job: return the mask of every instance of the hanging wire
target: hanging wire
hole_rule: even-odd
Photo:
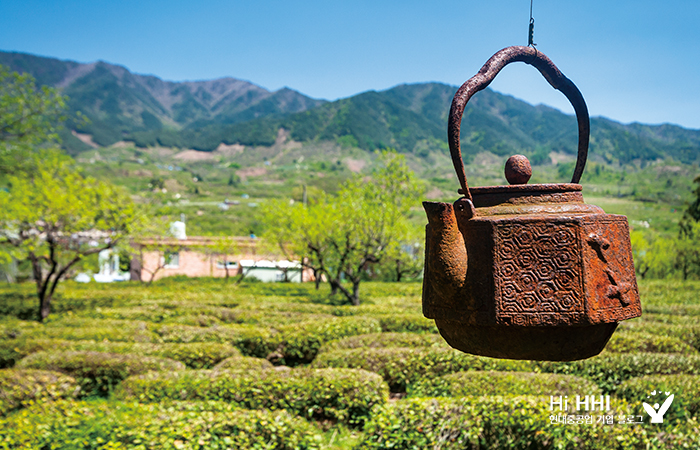
[[[529,23],[528,40],[528,46],[535,47],[537,44],[534,43],[534,28],[533,7],[533,1],[535,0],[531,0],[530,9],[530,19]]]

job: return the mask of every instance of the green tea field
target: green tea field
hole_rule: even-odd
[[[93,284],[64,283],[54,301],[52,313],[44,324],[34,321],[37,301],[31,284],[3,284],[0,288],[0,449],[673,449],[700,448],[700,281],[639,281],[644,316],[621,324],[601,355],[585,360],[567,363],[503,360],[467,355],[451,349],[438,334],[433,322],[422,317],[420,283],[364,283],[361,306],[342,305],[329,297],[326,285],[317,291],[312,284],[229,283],[222,279],[170,278],[149,286],[136,283]],[[671,393],[675,396],[661,423],[651,423],[642,403],[662,403]],[[561,410],[557,401],[568,400],[568,410]]]

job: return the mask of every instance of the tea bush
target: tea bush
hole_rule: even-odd
[[[283,296],[267,296],[254,298],[256,299],[248,303],[241,303],[235,310],[236,314],[240,317],[244,316],[254,320],[265,322],[267,317],[271,314],[274,315],[280,312],[287,314],[292,314],[298,317],[306,315],[310,315],[321,314],[327,316],[334,315],[335,308],[329,305],[316,303],[310,303],[303,298],[297,298],[281,295]]]
[[[224,359],[240,355],[240,351],[236,348],[226,344],[208,342],[184,344],[176,343],[160,343],[156,344],[148,343],[99,342],[91,341],[76,341],[72,343],[64,341],[63,346],[69,344],[71,350],[82,351],[92,351],[123,354],[157,356],[183,362],[188,368],[199,369],[209,369]]]
[[[173,317],[163,321],[163,323],[172,324],[180,324],[193,326],[206,327],[212,326],[221,323],[221,320],[214,316],[203,314],[193,314],[189,315],[182,315]]]
[[[321,353],[313,363],[313,367],[359,368],[380,374],[389,385],[391,392],[405,392],[408,385],[415,383],[424,378],[436,377],[450,373],[468,370],[530,371],[535,369],[534,363],[526,361],[503,360],[470,355],[448,348],[388,348],[361,348],[332,351]]]
[[[10,316],[0,316],[0,339],[13,339],[19,337],[26,330],[38,329],[42,328],[43,325],[37,322],[20,320]]]
[[[118,325],[104,326],[100,326],[98,320],[97,323],[93,322],[84,327],[78,326],[64,326],[48,325],[41,328],[23,331],[22,335],[27,338],[44,339],[83,340],[125,342],[158,342],[159,338],[156,334],[148,330],[145,322],[138,322],[122,321],[125,323]]]
[[[666,393],[674,394],[674,398],[668,411],[664,416],[664,424],[695,418],[700,410],[700,375],[652,375],[629,379],[621,384],[615,394],[632,402],[646,402],[652,405],[656,403],[662,403],[667,397]],[[640,414],[644,414],[640,403]],[[657,399],[656,393],[662,395]]]
[[[74,398],[80,393],[80,387],[73,378],[60,373],[48,371],[27,369],[6,369],[0,371],[0,415],[5,415],[13,410],[46,400],[56,400],[62,398]]]
[[[425,318],[422,314],[392,314],[379,317],[381,327],[383,332],[401,332],[424,333],[438,333],[438,330],[433,320]]]
[[[66,316],[51,316],[42,324],[41,329],[57,327],[64,328],[70,327],[79,328],[93,328],[126,329],[133,331],[138,331],[147,330],[151,324],[146,321],[137,320],[103,319],[88,318],[71,315]]]
[[[696,304],[687,304],[683,305],[677,304],[668,304],[664,305],[652,304],[651,305],[647,304],[644,309],[645,316],[649,314],[662,314],[678,316],[700,316],[700,305]]]
[[[606,353],[584,360],[564,363],[550,362],[539,363],[542,371],[547,372],[576,375],[592,380],[606,393],[614,393],[621,383],[630,378],[644,375],[661,374],[695,374],[700,373],[700,355],[691,355],[652,353],[641,353],[619,354]]]
[[[267,309],[261,310],[257,308],[250,309],[244,308],[236,308],[234,311],[237,323],[243,323],[276,327],[314,320],[325,320],[332,319],[334,316],[330,314],[325,314],[318,312],[305,312],[295,311],[296,307],[291,310],[287,310],[285,306],[281,306],[274,309]]]
[[[188,368],[197,369],[205,369],[210,368],[228,358],[239,356],[241,352],[236,348],[226,344],[210,343],[193,343],[187,344],[168,343],[164,344],[150,345],[138,344],[134,346],[134,350],[139,353],[167,358],[184,363]],[[140,351],[143,347],[145,351]]]
[[[126,379],[117,391],[117,398],[137,400],[141,402],[158,402],[166,399],[177,400],[216,400],[234,403],[247,408],[285,409],[307,418],[336,421],[358,426],[369,416],[372,406],[387,401],[388,393],[386,386],[378,375],[366,371],[349,369],[295,369],[283,371],[273,370],[241,371],[231,370],[167,372],[151,372]]]
[[[338,350],[357,348],[409,347],[424,347],[435,346],[447,348],[447,345],[439,335],[431,334],[420,334],[404,332],[384,332],[382,333],[375,333],[353,336],[328,342],[319,349],[319,353]]]
[[[155,323],[181,323],[185,324],[190,321],[194,324],[198,324],[200,317],[213,323],[237,323],[235,311],[231,308],[208,305],[194,304],[186,302],[165,302],[139,306],[133,306],[125,308],[98,308],[94,310],[79,312],[80,317],[90,317],[100,319],[140,320]]]
[[[676,338],[694,348],[700,351],[700,326],[685,324],[683,325],[658,322],[633,321],[630,323],[623,323],[621,327],[621,331],[633,331],[647,333],[659,336]],[[694,317],[690,318],[695,321]]]
[[[20,337],[15,339],[4,339],[0,340],[0,369],[14,366],[16,362],[33,353],[45,350],[69,349],[71,345],[71,341],[66,341],[55,339],[29,339],[25,337]]]
[[[313,450],[320,449],[320,439],[317,429],[304,420],[293,416],[285,411],[262,411],[240,410],[219,402],[144,404],[93,400],[75,402],[61,401],[24,409],[0,420],[0,439],[5,448],[70,450],[83,449],[120,449],[149,450],[181,449],[186,450],[215,449],[252,449]]]
[[[390,449],[418,449],[437,448],[444,450],[472,448],[477,449],[555,449],[600,450],[621,449],[674,449],[697,448],[700,443],[696,422],[662,430],[638,426],[606,425],[594,423],[569,424],[551,423],[548,397],[495,397],[486,396],[455,399],[410,399],[385,405],[374,410],[372,419],[365,424],[363,438],[356,448],[369,450]],[[616,410],[608,414],[627,414],[629,406],[618,400]]]
[[[261,358],[236,356],[225,359],[212,368],[215,370],[262,370],[275,368],[268,360]]]
[[[661,353],[682,353],[686,354],[693,353],[697,353],[697,349],[677,338],[673,337],[642,332],[619,332],[614,334],[605,347],[605,351],[609,352],[624,353],[636,353],[640,352]]]
[[[226,343],[238,348],[244,356],[265,357],[278,346],[274,337],[276,333],[274,330],[250,325],[232,325],[205,327],[206,328],[181,325],[164,325],[156,331],[164,342],[184,343],[199,342],[207,342]]]
[[[236,348],[229,345],[209,342],[185,344],[169,343],[140,343],[81,340],[75,341],[52,339],[17,339],[13,340],[0,340],[0,368],[13,366],[19,360],[29,355],[40,351],[55,350],[90,351],[111,353],[156,356],[167,358],[182,362],[189,368],[198,369],[210,368],[226,358],[240,355],[240,351]]]
[[[284,363],[292,366],[311,362],[316,356],[322,345],[328,342],[339,338],[382,331],[378,319],[361,316],[352,316],[318,321],[312,321],[281,327],[277,349]]]
[[[651,313],[645,309],[644,314],[636,320],[646,327],[653,327],[657,324],[666,324],[677,325],[694,326],[698,325],[697,316],[693,314],[663,313]],[[688,307],[689,305],[683,308],[685,312],[692,312],[692,309]]]
[[[540,395],[544,396],[557,395],[574,395],[600,395],[601,391],[596,384],[589,380],[575,376],[526,372],[467,371],[454,373],[433,378],[428,376],[409,386],[407,395],[417,397],[451,397],[474,396],[523,395]]]
[[[363,288],[363,303],[358,307],[336,304],[324,288],[316,292],[312,285],[232,283],[211,279],[165,279],[148,286],[135,283],[81,285],[68,281],[60,285],[48,323],[21,321],[15,317],[35,318],[35,288],[30,284],[0,284],[0,366],[9,366],[40,352],[98,352],[135,360],[162,356],[182,361],[195,371],[182,370],[182,364],[162,372],[146,372],[155,377],[171,377],[165,397],[157,385],[137,388],[164,399],[156,403],[122,402],[115,397],[138,399],[119,387],[123,374],[95,378],[109,387],[94,391],[49,389],[52,394],[43,394],[41,381],[32,382],[29,375],[13,375],[11,389],[0,387],[11,412],[0,419],[0,448],[142,448],[351,448],[439,448],[606,449],[700,448],[697,414],[697,352],[700,347],[700,326],[697,321],[699,282],[641,282],[644,317],[622,323],[603,354],[586,361],[559,363],[496,360],[461,354],[449,349],[420,311],[420,284],[368,282]],[[633,407],[627,414],[645,415],[644,425],[548,425],[550,385],[566,394],[567,385],[552,380],[578,375],[568,387],[573,395],[586,394],[594,383],[612,396],[613,408]],[[370,389],[363,385],[347,393],[326,378],[303,376],[305,369],[273,368],[268,361],[249,357],[269,357],[275,363],[304,364],[313,358],[312,366],[363,367],[376,371],[390,383],[394,392],[408,391],[408,399],[386,402],[386,387],[376,374],[371,377],[381,386]],[[663,424],[651,424],[641,405],[651,390],[664,388],[676,396]],[[418,395],[462,395],[478,389],[478,394],[540,392],[547,398],[507,399],[492,395],[462,400],[454,398],[423,399]],[[49,387],[54,376],[75,380],[71,386],[91,388],[84,377],[65,373],[46,378]],[[118,393],[108,399],[75,400],[71,397],[106,393],[115,386]],[[205,400],[238,395],[250,396],[250,403]],[[352,416],[355,426],[367,420],[364,433],[346,428]],[[241,409],[272,404],[263,412]],[[12,371],[28,374],[22,363]],[[224,387],[220,397],[211,380]],[[197,401],[171,401],[181,395]],[[322,419],[311,426],[303,417]],[[147,376],[140,372],[121,383]],[[487,377],[485,370],[501,371]],[[290,409],[270,413],[271,408]],[[90,367],[82,360],[77,366]]]
[[[164,358],[152,357],[137,355],[82,351],[53,351],[51,352],[40,352],[32,354],[18,362],[16,367],[21,368],[49,370],[67,374],[75,378],[86,395],[107,395],[124,379],[132,375],[154,370],[159,370],[171,372],[185,369],[185,365],[179,362]]]
[[[88,288],[73,282],[61,282],[62,288],[55,295],[52,304],[52,313],[57,314],[69,312],[77,312],[94,309],[100,307],[124,306],[130,301],[133,295],[128,289],[122,292],[117,291],[113,286],[98,287],[94,284]],[[38,305],[35,285],[28,283],[10,284],[8,283],[0,294],[0,316],[10,316],[24,320],[36,320],[38,316]]]
[[[96,308],[92,310],[81,311],[77,316],[103,320],[116,320],[145,321],[153,323],[160,323],[172,315],[176,315],[179,313],[174,310],[160,307],[160,305],[147,305],[142,306],[134,306],[118,308]]]

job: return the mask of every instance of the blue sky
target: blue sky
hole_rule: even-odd
[[[403,83],[438,81],[458,86],[472,76],[494,52],[509,45],[526,45],[530,0],[433,1],[391,0],[318,1],[314,0],[201,0],[197,2],[170,0],[89,0],[1,0],[0,5],[0,49],[85,62],[101,60],[125,66],[132,71],[174,81],[210,79],[227,76],[248,80],[273,91],[286,86],[313,97],[333,100],[371,89],[382,90]],[[623,122],[674,123],[700,130],[700,1],[597,0],[534,0],[535,42],[581,90],[592,113]],[[491,87],[534,104],[544,103],[572,113],[564,96],[550,88],[535,69],[520,63],[508,66],[496,79]]]

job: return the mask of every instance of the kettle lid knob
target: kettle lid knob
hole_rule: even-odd
[[[506,161],[505,168],[505,176],[509,184],[527,184],[532,174],[532,169],[529,160],[523,155],[513,155]]]

